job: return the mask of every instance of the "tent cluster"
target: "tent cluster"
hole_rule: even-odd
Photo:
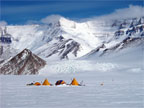
[[[70,84],[67,84],[64,80],[60,80],[56,81],[55,85],[57,86],[58,85],[64,85],[62,84],[69,85],[79,86],[83,86],[83,85],[78,83],[78,82],[74,77],[72,81]],[[45,79],[43,83],[42,84],[39,82],[38,82],[27,84],[27,86],[35,85],[36,86],[42,86],[40,85],[47,86],[54,86],[47,80],[49,79]]]

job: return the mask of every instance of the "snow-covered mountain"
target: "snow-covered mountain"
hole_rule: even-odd
[[[12,42],[11,47],[18,50],[19,51],[21,51],[26,48],[30,49],[31,51],[40,56],[44,58],[56,59],[64,59],[66,58],[73,59],[84,56],[85,55],[100,46],[104,44],[105,48],[103,49],[108,49],[120,43],[129,37],[133,38],[134,37],[143,37],[144,33],[144,17],[138,18],[125,19],[117,20],[113,19],[109,20],[110,19],[102,20],[99,19],[95,20],[90,20],[83,22],[78,22],[67,19],[61,16],[50,16],[46,19],[43,19],[44,24],[31,25],[7,26],[7,32],[12,35]]]
[[[54,52],[58,52],[57,55],[60,55],[60,51],[61,53],[65,53],[63,51],[66,51],[67,47],[72,48],[69,52],[66,52],[68,57],[69,58],[73,58],[73,56],[76,57],[74,56],[80,57],[84,55],[93,49],[98,45],[105,40],[107,34],[105,33],[110,33],[110,31],[111,27],[107,26],[107,23],[102,22],[104,21],[99,22],[101,21],[94,22],[95,24],[93,25],[93,21],[89,21],[80,23],[72,21],[60,16],[55,16],[59,18],[57,18],[52,22],[47,23],[49,24],[36,25],[32,25],[14,26],[7,26],[7,32],[12,35],[12,43],[11,47],[19,50],[20,51],[24,49],[25,48],[27,48],[34,52],[35,54],[39,54],[41,56],[48,57],[52,50],[54,50]],[[64,44],[62,51],[61,50],[61,48],[56,48],[55,46],[58,44]],[[49,46],[53,47],[54,48],[49,48],[50,50],[48,50],[44,47]],[[75,46],[78,48],[73,48],[73,43],[74,43],[78,44]],[[74,49],[78,49],[79,50],[74,50]],[[43,52],[44,53],[39,53],[39,52]],[[61,55],[60,58],[63,58]],[[54,53],[55,54],[50,54],[52,55],[56,54]]]
[[[84,57],[88,58],[92,56],[96,56],[98,57],[102,56],[106,54],[110,54],[110,55],[114,53],[114,52],[118,52],[122,50],[123,49],[132,47],[142,45],[144,42],[144,18],[142,17],[143,18],[135,19],[137,18],[131,19],[129,19],[121,21],[115,21],[112,25],[112,27],[117,27],[117,29],[114,33],[113,38],[110,39],[112,40],[103,43],[99,46],[94,49],[84,56]]]

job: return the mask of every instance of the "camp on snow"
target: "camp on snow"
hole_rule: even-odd
[[[80,85],[78,82],[75,77],[74,79],[73,77],[73,79],[70,84],[67,84],[64,80],[60,80],[56,81],[55,86],[62,85],[76,86],[86,86],[81,83]],[[47,78],[46,78],[43,83],[38,82],[27,84],[27,86],[33,86],[31,85],[36,86],[52,86],[54,85],[50,83]]]

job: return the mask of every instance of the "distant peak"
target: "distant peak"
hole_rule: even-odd
[[[25,59],[33,53],[28,49],[24,49],[22,52],[17,55],[20,59],[21,58]]]
[[[21,52],[25,52],[30,53],[32,52],[28,49],[25,49]]]
[[[71,27],[75,27],[75,22],[69,19],[62,17],[64,16],[56,15],[52,15],[48,16],[40,21],[42,22],[42,23],[50,25],[48,26],[53,26],[53,25],[58,27],[62,26]]]
[[[51,16],[47,16],[47,17],[42,19],[41,22],[44,23],[48,24],[51,23],[57,23],[61,20],[59,19],[65,19],[65,18],[59,15],[49,15]]]
[[[1,67],[0,68],[1,71],[0,72],[0,74],[8,74],[21,75],[32,74],[36,74],[40,73],[38,71],[46,65],[46,62],[42,59],[36,55],[35,54],[31,54],[33,53],[29,50],[27,49],[24,49],[24,50],[8,61]]]

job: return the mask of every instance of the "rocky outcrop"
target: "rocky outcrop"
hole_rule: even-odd
[[[139,33],[141,36],[142,34],[142,33],[144,30],[144,18],[140,18],[140,19],[126,20],[123,22],[121,22],[118,29],[115,33],[115,35],[116,39],[117,39],[122,36],[125,35],[130,36],[135,35]]]
[[[105,47],[99,46],[93,50],[91,51],[87,54],[82,57],[86,58],[89,57],[96,56],[100,57],[105,55],[110,54],[110,55],[114,53],[115,52],[121,51],[122,50],[126,48],[133,47],[140,45],[142,45],[144,42],[144,19],[143,17],[138,19],[137,18],[133,19],[129,19],[122,21],[123,20],[119,21],[115,21],[112,26],[114,28],[115,26],[116,31],[114,33],[114,37],[112,37],[112,39],[107,43],[109,44],[105,43],[104,44]],[[112,43],[113,41],[113,44],[110,44],[109,46],[110,41]]]
[[[144,38],[136,37],[138,38],[132,38],[128,37],[121,42],[112,47],[108,48],[106,48],[100,56],[102,56],[108,53],[112,53],[114,51],[118,51],[123,49],[129,47],[140,45],[144,43]]]
[[[31,52],[30,50],[26,49],[24,49],[24,50],[11,59],[7,62],[3,64],[2,65],[0,68],[0,74],[5,74],[20,75],[27,75],[27,74],[29,75],[34,74],[32,75],[38,74],[38,71],[47,64],[46,63],[43,59],[42,59],[36,55]]]
[[[47,58],[52,56],[56,54],[58,55],[59,59],[69,59],[69,56],[67,55],[71,54],[75,56],[76,57],[77,57],[77,53],[80,49],[80,44],[74,40],[72,39],[65,39],[64,37],[60,36],[61,37],[56,37],[56,40],[55,38],[54,42],[55,43],[51,42],[53,44],[48,44],[47,47],[46,47],[39,52],[36,52],[37,55],[43,56],[47,57]]]
[[[82,57],[85,58],[86,56],[86,58],[90,56],[94,55],[100,51],[100,50],[105,48],[107,47],[103,44],[99,46],[98,47],[87,54]]]

